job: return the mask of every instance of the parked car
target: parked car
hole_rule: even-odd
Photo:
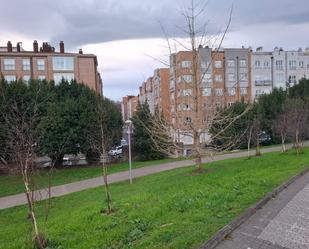
[[[262,131],[259,135],[259,141],[260,143],[266,145],[264,144],[269,144],[271,141],[272,140],[270,135],[268,134],[264,131]]]
[[[108,155],[111,156],[121,156],[122,154],[122,146],[116,146],[116,147],[108,152]]]
[[[73,164],[73,158],[69,158],[71,157],[69,155],[65,155],[63,158],[63,160],[62,165],[65,166],[72,166]]]

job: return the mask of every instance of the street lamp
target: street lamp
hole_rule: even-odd
[[[130,184],[132,184],[132,169],[131,152],[131,141],[132,125],[132,121],[130,120],[126,120],[125,123],[127,127],[128,140],[129,154],[129,168],[130,180]]]

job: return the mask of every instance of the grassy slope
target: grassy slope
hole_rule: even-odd
[[[91,178],[99,176],[102,174],[102,169],[99,165],[98,167],[82,167],[74,168],[74,167],[62,169],[54,169],[51,180],[51,185],[54,186],[72,182]],[[25,190],[20,176],[6,175],[0,175],[0,197],[21,193]],[[177,160],[175,159],[165,159],[161,160],[150,161],[140,162],[132,162],[132,168],[138,168],[143,167],[165,163]],[[48,186],[48,171],[43,170],[38,173],[36,177],[36,182],[38,189],[43,188]],[[109,174],[128,170],[128,162],[124,163],[116,164],[110,166],[109,170]]]
[[[94,249],[113,248],[173,248],[177,249],[188,248],[197,248],[217,231],[255,202],[281,183],[305,168],[309,166],[309,149],[306,149],[304,154],[297,156],[291,152],[287,154],[275,153],[266,154],[261,157],[248,159],[234,159],[211,163],[206,166],[209,170],[207,174],[191,175],[192,167],[174,170],[136,179],[132,187],[126,183],[111,184],[112,196],[117,212],[110,216],[100,215],[103,192],[102,188],[93,189],[54,199],[48,222],[45,224],[42,217],[44,213],[44,202],[40,206],[40,226],[52,241],[51,248],[65,249],[84,248]],[[0,248],[8,249],[13,248],[29,248],[29,235],[25,236],[30,227],[26,218],[26,207],[18,207],[0,211]]]

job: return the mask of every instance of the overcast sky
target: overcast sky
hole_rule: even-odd
[[[165,29],[169,36],[183,39],[185,36],[181,29],[185,24],[181,12],[192,0],[185,0],[178,1],[172,0],[34,0],[0,0],[1,11],[0,20],[0,46],[4,46],[9,39],[14,43],[22,41],[25,49],[32,49],[32,40],[49,41],[58,49],[58,44],[61,39],[65,42],[66,49],[73,52],[83,47],[84,53],[92,53],[98,55],[99,69],[103,79],[104,89],[104,95],[114,100],[120,100],[122,96],[129,94],[137,95],[140,84],[150,76],[155,68],[165,66],[153,58],[165,60],[168,53],[161,26]],[[252,46],[254,48],[261,46],[270,50],[277,46],[287,49],[295,49],[309,47],[309,0],[208,0],[208,2],[203,20],[207,21],[207,35],[214,35],[223,30],[226,24],[231,6],[234,4],[232,23],[223,46],[230,47]],[[206,3],[206,0],[202,0],[201,3]]]

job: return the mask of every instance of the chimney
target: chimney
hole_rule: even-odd
[[[79,54],[83,54],[83,50],[81,49],[79,49]]]
[[[17,52],[21,52],[21,42],[18,42],[16,48],[17,46]]]
[[[38,53],[39,49],[38,48],[38,44],[37,40],[34,40],[33,45],[33,52]]]
[[[12,52],[12,45],[11,41],[8,41],[7,44],[7,52]]]
[[[64,53],[64,42],[62,41],[61,40],[59,44],[60,46],[60,53]]]

